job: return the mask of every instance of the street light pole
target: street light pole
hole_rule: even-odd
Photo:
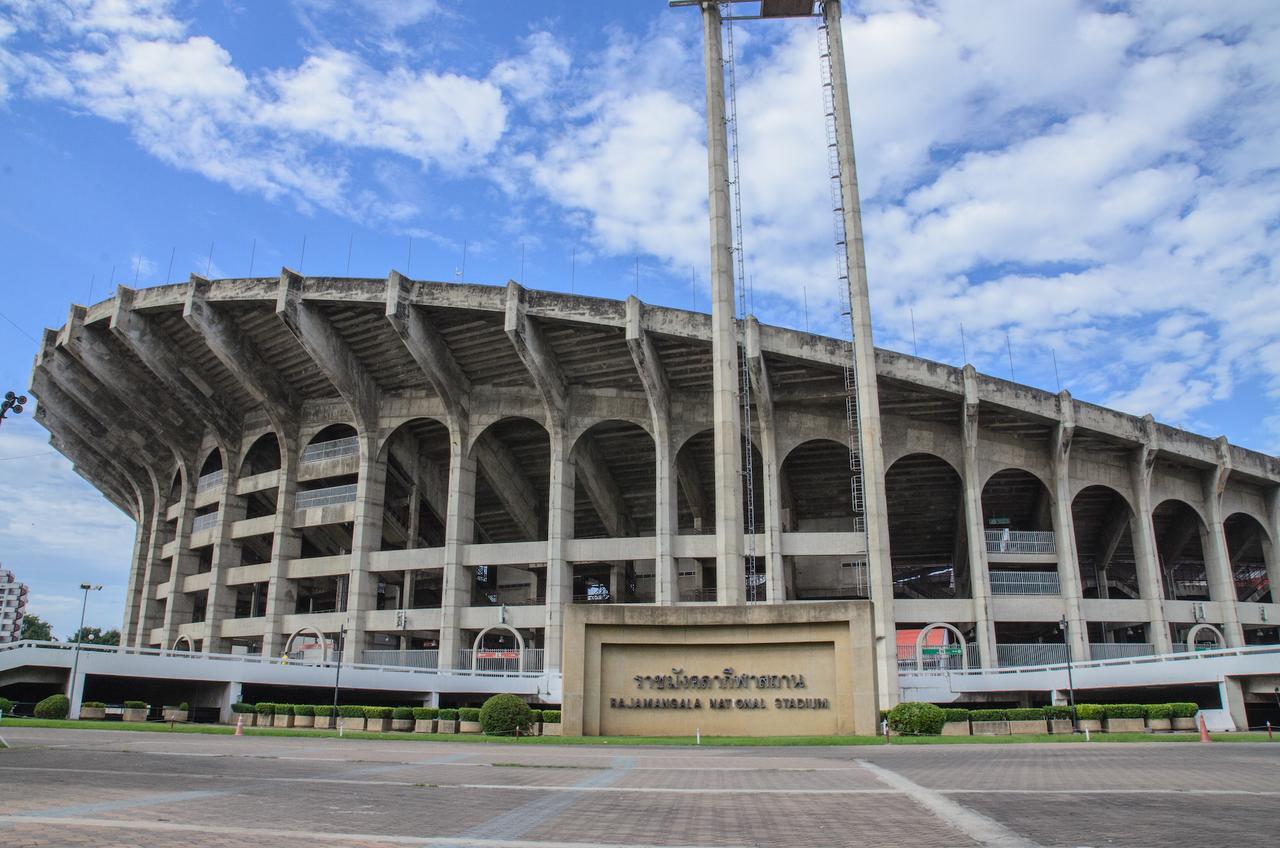
[[[0,405],[0,423],[4,420],[11,410],[14,414],[21,414],[28,399],[25,395],[17,395],[14,391],[9,391],[5,393],[3,402]]]
[[[73,652],[73,666],[68,688],[68,697],[74,708],[75,704],[75,690],[78,671],[78,660],[81,642],[83,637],[88,593],[92,590],[96,591],[102,589],[102,585],[93,585],[86,583],[81,583],[80,588],[84,593],[82,605],[82,611],[79,628],[75,635],[76,640]]]
[[[1059,626],[1063,633],[1064,643],[1067,647],[1067,670],[1069,689],[1069,702],[1071,709],[1071,717],[1074,733],[1077,729],[1077,721],[1076,708],[1074,694],[1073,671],[1070,648],[1070,643],[1068,629],[1068,622],[1065,615],[1060,618]]]
[[[338,637],[338,657],[335,666],[335,677],[333,701],[335,726],[338,726],[338,717],[337,713],[338,707],[340,679],[340,674],[342,663],[342,652],[344,647],[345,627],[345,623],[340,625]]]

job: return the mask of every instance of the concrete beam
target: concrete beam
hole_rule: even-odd
[[[536,323],[527,316],[523,300],[523,288],[512,280],[507,287],[504,329],[522,363],[523,363],[541,394],[548,411],[548,429],[556,428],[563,419],[568,407],[568,385],[552,348],[546,341]]]
[[[759,323],[754,316],[748,316],[745,323],[745,353],[753,393],[760,436],[764,511],[763,519],[765,549],[763,553],[766,581],[766,600],[770,603],[780,603],[786,600],[786,589],[780,539],[782,530],[782,505],[790,496],[789,487],[782,479],[777,446],[777,436],[772,385],[761,348]]]
[[[411,282],[394,270],[388,278],[387,289],[386,318],[412,357],[422,369],[431,385],[453,416],[463,421],[468,413],[471,387],[469,380],[458,365],[444,338],[421,310],[410,305]]]
[[[713,514],[712,506],[704,497],[700,473],[691,455],[685,452],[679,452],[676,458],[677,477],[680,489],[683,493],[698,527],[704,530],[708,527],[708,518]]]
[[[319,306],[303,301],[303,277],[285,267],[281,272],[275,315],[291,333],[346,402],[362,433],[376,433],[381,402],[381,392],[376,382],[350,347],[324,315]]]
[[[543,536],[544,530],[539,519],[539,509],[540,501],[534,488],[525,475],[513,452],[490,432],[486,431],[477,440],[473,450],[474,458],[505,508],[529,540],[535,540]]]
[[[592,437],[588,432],[582,435],[573,450],[573,462],[589,497],[608,534],[616,539],[635,536],[635,522],[620,489]]]
[[[654,421],[669,424],[671,405],[671,393],[662,360],[650,335],[642,326],[642,303],[631,295],[626,302],[626,322],[625,339],[639,378],[644,388]]]

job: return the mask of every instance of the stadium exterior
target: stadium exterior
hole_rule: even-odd
[[[276,656],[309,640],[322,652],[342,644],[344,662],[445,669],[500,669],[555,674],[579,661],[580,644],[566,641],[566,618],[581,631],[576,605],[626,607],[614,624],[672,623],[670,606],[724,626],[767,620],[758,607],[788,607],[817,621],[828,602],[867,601],[874,626],[874,658],[866,666],[882,706],[898,701],[900,671],[1031,666],[1279,643],[1280,460],[1229,443],[975,372],[872,347],[848,115],[834,115],[843,256],[853,342],[735,319],[719,9],[702,9],[706,24],[713,307],[710,315],[645,304],[506,287],[410,280],[303,277],[285,268],[278,278],[205,280],[118,292],[104,303],[73,308],[63,328],[46,331],[31,380],[39,419],[81,474],[138,523],[122,634],[130,647]],[[837,103],[847,102],[839,38],[832,38],[829,81]],[[828,1],[821,11],[838,33],[839,4]],[[739,451],[745,421],[752,449]]]

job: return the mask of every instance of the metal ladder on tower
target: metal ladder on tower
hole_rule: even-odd
[[[841,166],[837,144],[837,122],[831,63],[831,35],[824,19],[819,26],[820,74],[824,108],[830,191],[832,199],[834,236],[836,248],[837,281],[841,300],[842,314],[849,319],[850,336],[845,342],[846,355],[843,369],[850,477],[850,498],[856,532],[866,532],[865,509],[858,388],[853,341],[852,311],[849,292],[849,276]]]
[[[734,46],[734,25],[726,3],[720,6],[726,18],[726,46],[724,63],[728,88],[726,119],[730,147],[732,172],[729,183],[734,240],[732,248],[735,283],[737,294],[737,317],[740,334],[740,358],[739,396],[741,401],[742,465],[744,500],[744,521],[746,581],[746,599],[748,603],[760,601],[759,590],[761,581],[757,563],[753,455],[751,438],[752,428],[752,408],[749,364],[746,355],[746,318],[749,313],[742,231],[738,123],[736,97],[736,76]]]

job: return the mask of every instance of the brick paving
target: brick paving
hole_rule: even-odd
[[[1258,846],[1275,844],[1276,809],[1280,807],[1280,745],[1238,744],[1036,745],[739,749],[592,748],[206,736],[4,728],[11,749],[0,751],[0,846],[126,846],[203,848],[445,846],[532,848],[583,848],[600,845],[667,846],[971,846]]]

